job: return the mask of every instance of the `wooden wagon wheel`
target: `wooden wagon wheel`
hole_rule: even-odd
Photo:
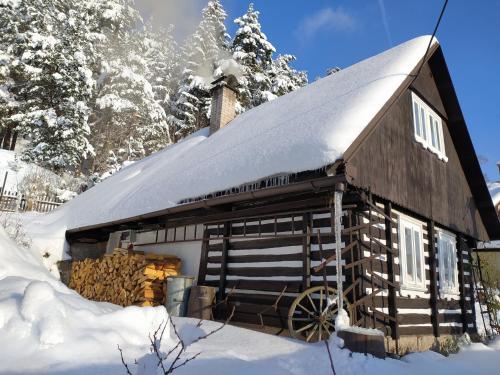
[[[331,334],[335,329],[335,319],[338,313],[337,297],[337,293],[334,288],[322,286],[317,286],[306,290],[295,299],[290,308],[288,316],[288,327],[291,336],[298,339],[304,339],[308,342],[315,342],[329,338]],[[345,308],[350,311],[349,304],[344,300]]]

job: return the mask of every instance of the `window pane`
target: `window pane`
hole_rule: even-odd
[[[436,129],[436,146],[439,151],[442,151],[441,144],[441,134],[439,130],[440,126],[439,122],[436,120],[434,120]]]
[[[412,233],[411,228],[406,227],[404,228],[405,236],[405,246],[406,264],[406,268],[409,281],[414,281],[413,257],[412,250]]]
[[[431,139],[432,145],[433,147],[437,147],[437,139],[436,141],[437,134],[436,123],[434,119],[429,114],[429,120],[431,132]]]
[[[421,120],[422,132],[422,136],[426,141],[427,139],[426,122],[425,112],[423,107],[420,108],[421,116]]]
[[[416,135],[421,136],[421,128],[420,123],[418,106],[417,102],[413,102],[414,112],[414,117],[415,133]]]
[[[166,237],[167,242],[171,242],[175,241],[174,234],[174,228],[168,228],[167,233],[167,239]]]
[[[449,287],[451,278],[451,259],[450,244],[447,240],[446,245],[447,243],[446,250],[446,286]]]
[[[455,287],[456,267],[456,262],[455,249],[452,242],[449,243],[450,247],[450,283],[449,281],[450,287]]]
[[[439,280],[440,284],[444,284],[444,278],[445,260],[444,253],[445,251],[444,246],[444,242],[442,238],[438,238],[438,251],[439,271],[438,269],[439,275]]]
[[[421,257],[421,251],[420,234],[418,231],[414,231],[415,254],[416,267],[416,271],[417,279],[419,282],[423,281],[423,275],[422,277],[423,271],[423,267]]]

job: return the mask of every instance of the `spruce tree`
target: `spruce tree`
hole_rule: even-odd
[[[289,54],[279,55],[272,63],[267,71],[267,75],[270,79],[272,83],[271,86],[271,93],[277,97],[284,95],[306,85],[308,81],[306,72],[302,71],[298,71],[290,66],[289,63],[295,61],[296,57]]]
[[[209,124],[209,113],[211,100],[210,89],[218,63],[222,58],[227,57],[228,41],[229,37],[225,29],[224,21],[227,16],[219,0],[209,1],[202,13],[202,19],[196,30],[186,41],[182,49],[182,61],[183,67],[178,90],[172,104],[172,115],[169,119],[176,127],[175,139],[179,139]]]
[[[167,124],[165,111],[157,99],[152,86],[146,77],[149,72],[145,55],[149,46],[145,43],[141,32],[137,32],[120,40],[119,44],[111,43],[108,52],[103,61],[96,102],[95,119],[92,139],[99,151],[94,160],[93,171],[101,172],[111,169],[119,169],[125,161],[137,160],[166,146],[171,141]]]
[[[171,102],[178,89],[178,85],[180,73],[178,46],[172,35],[173,27],[171,24],[168,28],[163,28],[153,29],[151,22],[145,26],[143,33],[143,43],[144,57],[147,66],[145,77],[151,84],[155,100],[163,109],[168,117],[171,113]],[[175,127],[169,123],[169,134],[175,134]]]
[[[268,40],[266,35],[262,32],[259,20],[259,12],[254,9],[253,4],[250,4],[246,14],[233,21],[239,26],[232,43],[233,58],[243,67],[243,76],[240,80],[240,91],[239,100],[243,110],[246,110],[285,94],[307,84],[307,73],[297,71],[288,64],[295,60],[294,56],[286,54],[279,56],[273,61],[274,46]]]
[[[246,110],[258,105],[273,98],[271,91],[272,83],[266,72],[270,67],[272,63],[272,56],[275,51],[274,46],[267,40],[267,36],[262,32],[259,20],[259,12],[254,9],[253,4],[250,4],[246,14],[238,18],[233,21],[239,26],[232,43],[233,58],[243,67],[243,76],[240,80],[240,92],[239,99],[242,107]]]
[[[26,0],[18,3],[14,14],[17,30],[15,38],[10,46],[14,59],[10,67],[11,77],[15,83],[14,93],[20,103],[17,114],[10,117],[20,131],[31,136],[31,146],[26,151],[22,158],[59,170],[76,166],[81,156],[93,150],[88,141],[89,127],[87,121],[89,110],[87,104],[94,82],[85,60],[86,52],[73,36],[83,27],[81,20],[66,2],[57,0]]]
[[[17,26],[14,6],[10,3],[0,3],[0,95],[0,148],[5,148],[9,149],[11,146],[10,141],[14,127],[11,117],[15,112],[19,104],[14,93],[15,89],[15,82],[11,76],[11,68],[14,58],[12,51],[11,46],[17,33]]]
[[[23,0],[18,2],[2,2],[1,16],[8,7],[12,10],[8,25],[11,31],[1,35],[1,43],[7,43],[12,59],[8,66],[9,78],[13,83],[11,92],[18,103],[15,114],[8,118],[20,132],[29,136],[31,143],[23,155],[24,160],[38,163],[56,170],[75,169],[81,160],[93,151],[88,139],[90,133],[89,118],[95,85],[94,74],[98,59],[97,47],[106,39],[106,34],[115,32],[117,28],[130,27],[132,22],[128,22],[134,12],[130,6],[129,0],[107,0],[89,3],[76,0]]]

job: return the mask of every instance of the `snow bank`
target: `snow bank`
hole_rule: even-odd
[[[156,329],[166,317],[165,308],[143,308],[135,307],[123,308],[105,303],[95,303],[86,300],[64,286],[46,271],[39,256],[29,250],[18,248],[7,236],[4,230],[0,229],[0,373],[57,373],[79,368],[97,366],[104,369],[110,364],[121,370],[117,348],[118,343],[126,352],[131,362],[133,358],[139,358],[149,351],[148,334]],[[169,345],[172,341],[167,335],[164,345]]]

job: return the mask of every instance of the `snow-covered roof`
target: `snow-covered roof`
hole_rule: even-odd
[[[183,199],[200,196],[275,175],[318,169],[339,159],[402,84],[423,58],[431,36],[423,36],[411,40],[324,78],[318,80],[296,91],[261,105],[238,116],[227,126],[208,137],[208,129],[203,129],[184,140],[127,167],[68,203],[65,209],[72,212],[68,228],[79,228],[127,218],[175,206]]]

